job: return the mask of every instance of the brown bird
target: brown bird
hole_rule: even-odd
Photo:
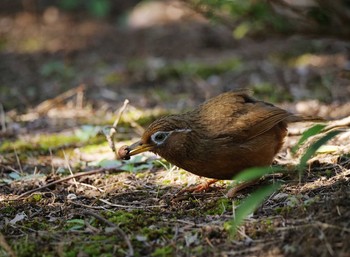
[[[193,110],[182,114],[165,116],[155,121],[147,128],[139,141],[129,146],[121,147],[118,152],[120,159],[128,159],[132,156],[146,151],[150,151],[159,155],[171,163],[194,174],[214,179],[189,190],[195,191],[204,189],[219,179],[231,179],[241,171],[250,167],[267,166],[271,164],[275,156],[282,146],[287,132],[287,126],[288,122],[311,121],[320,121],[318,117],[311,117],[294,114],[268,103],[254,99],[248,90],[240,90],[223,93],[205,102]],[[252,183],[246,183],[233,190],[230,195]]]

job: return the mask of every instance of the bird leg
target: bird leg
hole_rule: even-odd
[[[178,194],[182,194],[188,192],[200,192],[208,189],[210,185],[218,181],[218,179],[209,179],[211,180],[207,180],[199,184],[199,185],[187,187],[181,190]]]
[[[256,184],[259,180],[260,179],[257,179],[255,180],[244,182],[240,184],[235,186],[230,189],[229,190],[226,195],[229,198],[234,198],[232,197],[236,196],[237,192],[238,192],[252,185]]]

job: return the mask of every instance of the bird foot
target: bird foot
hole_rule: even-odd
[[[178,194],[179,195],[183,194],[187,192],[191,193],[196,192],[200,192],[204,191],[208,189],[210,185],[218,181],[217,179],[213,179],[211,180],[207,180],[198,185],[194,186],[187,187],[181,190]]]

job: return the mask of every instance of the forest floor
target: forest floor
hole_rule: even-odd
[[[0,23],[0,107],[0,256],[267,256],[350,256],[350,133],[347,129],[323,146],[310,161],[308,169],[300,174],[295,169],[299,155],[291,155],[291,147],[296,144],[301,134],[310,124],[292,125],[284,146],[276,160],[287,172],[266,177],[257,185],[246,189],[232,199],[225,197],[231,181],[220,181],[204,192],[176,195],[182,189],[203,179],[177,168],[157,156],[147,153],[127,161],[117,161],[102,132],[116,120],[125,100],[129,100],[118,124],[115,139],[116,147],[134,142],[149,123],[162,115],[184,111],[221,92],[237,88],[248,87],[252,89],[256,97],[276,104],[293,112],[321,116],[333,122],[350,116],[350,87],[346,71],[348,64],[347,42],[333,39],[308,38],[304,36],[276,37],[234,40],[229,29],[196,18],[132,29],[119,26],[112,22],[73,17],[62,13],[40,16],[27,13],[19,13],[11,16],[1,15]],[[237,206],[258,187],[273,181],[280,181],[284,185],[251,214],[234,236],[229,230]],[[78,174],[74,179],[63,179],[73,175]]]

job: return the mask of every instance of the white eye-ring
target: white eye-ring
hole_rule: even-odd
[[[151,140],[158,145],[159,145],[165,142],[165,141],[172,133],[176,132],[180,132],[187,133],[192,131],[189,129],[175,129],[177,130],[169,131],[158,131],[151,135]]]
[[[152,141],[158,145],[163,143],[168,137],[171,133],[172,132],[158,131],[151,135],[151,137]]]

